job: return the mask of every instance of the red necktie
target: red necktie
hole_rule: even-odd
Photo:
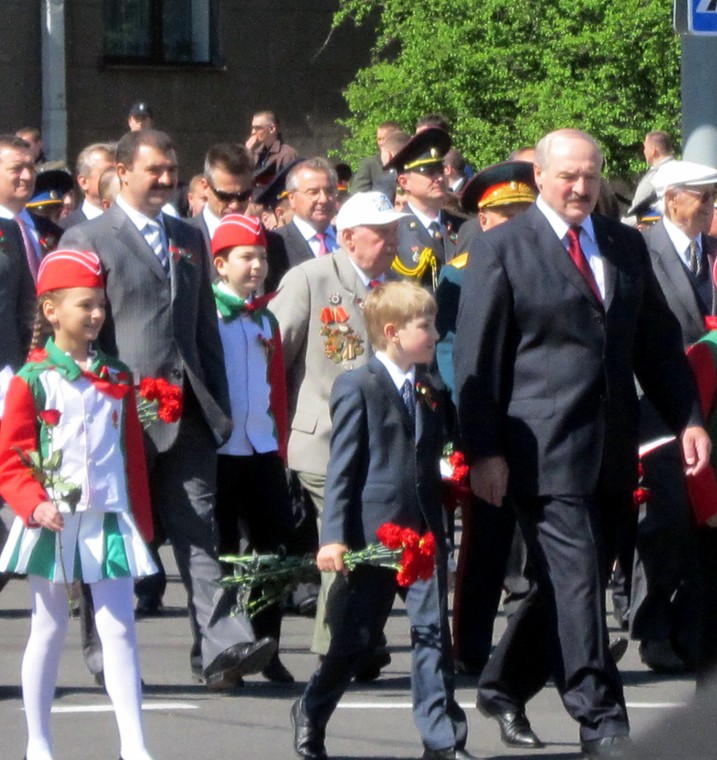
[[[370,279],[368,284],[370,289],[377,287],[382,284],[382,281],[374,279]]]
[[[569,255],[598,300],[602,303],[602,296],[596,282],[594,275],[581,246],[579,236],[582,228],[579,226],[571,226],[568,230],[567,235],[569,243],[568,249]]]
[[[325,255],[329,252],[326,243],[326,233],[321,232],[317,232],[316,237],[319,241],[319,247],[318,256],[321,256]]]

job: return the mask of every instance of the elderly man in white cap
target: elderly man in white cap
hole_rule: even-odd
[[[320,520],[323,507],[324,487],[329,454],[330,429],[329,398],[334,379],[343,373],[366,364],[370,355],[370,347],[363,319],[362,304],[370,288],[385,278],[396,254],[398,220],[407,215],[395,211],[389,199],[380,192],[365,192],[353,195],[341,208],[336,218],[339,250],[302,263],[290,269],[281,281],[277,295],[270,305],[280,324],[286,369],[289,404],[290,432],[288,448],[288,466],[297,473],[302,485],[310,495]],[[326,584],[318,604],[312,651],[322,655],[327,651],[330,638],[328,627],[324,621]],[[390,658],[387,652],[379,653],[377,665],[367,666],[374,678]]]
[[[630,621],[631,637],[640,641],[640,653],[644,663],[657,672],[680,672],[694,667],[697,648],[695,612],[700,602],[695,555],[681,456],[677,444],[671,443],[643,457],[644,485],[650,488],[652,499],[640,508],[636,539],[637,559],[633,576]],[[663,212],[663,218],[644,232],[654,272],[671,309],[680,322],[685,348],[706,334],[705,316],[716,314],[715,289],[711,273],[717,254],[717,241],[707,235],[713,215],[717,176],[715,168],[691,162],[674,160],[660,166],[653,180]],[[641,442],[646,443],[667,434],[667,428],[652,405],[644,397],[641,401]]]

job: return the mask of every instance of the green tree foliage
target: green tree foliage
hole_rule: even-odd
[[[371,64],[360,70],[344,93],[351,115],[343,123],[349,130],[342,155],[353,161],[374,151],[375,125],[386,119],[396,119],[411,132],[417,118],[429,112],[442,112],[451,120],[454,140],[474,166],[481,166],[504,159],[514,148],[533,143],[550,130],[572,125],[592,133],[605,149],[608,175],[614,177],[645,169],[639,148],[646,131],[662,128],[675,135],[679,134],[679,39],[672,31],[672,0],[341,0],[334,24],[360,24],[373,20],[378,26]]]

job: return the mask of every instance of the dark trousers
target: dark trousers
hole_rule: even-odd
[[[426,748],[435,749],[465,746],[467,734],[466,716],[454,699],[454,679],[447,611],[445,560],[444,556],[430,581],[419,581],[405,589],[398,588],[393,570],[361,565],[345,577],[339,576],[330,593],[327,605],[327,619],[331,632],[331,643],[322,663],[312,676],[303,695],[304,708],[312,724],[324,729],[365,655],[378,646],[397,591],[404,600],[411,627],[412,661],[411,678],[414,720]],[[341,587],[342,602],[338,616],[332,608],[333,588]]]
[[[483,672],[479,684],[479,700],[491,712],[521,709],[545,684],[552,674],[566,710],[580,725],[581,740],[587,741],[607,736],[627,735],[629,726],[620,676],[610,653],[606,621],[605,596],[609,567],[614,558],[623,523],[629,516],[631,496],[601,493],[595,498],[567,497],[515,498],[516,513],[526,542],[535,584],[513,617]]]
[[[651,500],[641,506],[637,525],[635,562],[632,583],[630,626],[631,638],[643,641],[669,640],[683,660],[689,665],[695,665],[697,646],[694,612],[699,605],[699,575],[691,511],[687,496],[681,450],[675,442],[645,456],[643,484],[651,490]]]
[[[462,534],[456,576],[453,615],[454,658],[478,668],[482,668],[490,655],[494,623],[499,605],[516,522],[514,511],[506,506],[499,507],[473,497],[470,504],[462,512]]]
[[[698,685],[703,686],[708,681],[714,681],[717,674],[717,529],[705,526],[700,526],[695,531],[696,535],[697,555],[700,571],[700,604],[699,625],[694,626],[698,629],[698,642],[697,675]]]
[[[219,556],[240,552],[240,543],[242,538],[247,542],[249,551],[261,553],[276,553],[282,545],[290,554],[293,532],[293,520],[284,464],[277,452],[271,452],[246,456],[218,455],[216,516],[219,533]],[[257,638],[270,636],[278,641],[280,636],[281,620],[281,607],[277,603],[260,612],[253,618],[252,623]],[[261,595],[261,589],[256,589],[252,594],[255,599]],[[225,565],[226,574],[231,573],[231,565]]]

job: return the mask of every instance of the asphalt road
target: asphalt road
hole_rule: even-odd
[[[285,618],[282,659],[298,680],[294,686],[275,686],[259,676],[248,677],[244,687],[229,695],[210,694],[190,680],[188,663],[189,629],[184,608],[184,590],[175,574],[169,582],[164,616],[138,622],[142,674],[146,684],[144,700],[147,743],[156,760],[223,760],[227,758],[283,760],[293,757],[288,712],[315,666],[315,657],[307,650],[312,621],[292,616]],[[327,748],[333,760],[368,758],[391,760],[420,757],[422,750],[410,713],[408,624],[403,608],[397,605],[386,631],[394,660],[378,681],[368,687],[350,689],[328,727]],[[116,729],[108,698],[88,674],[81,657],[78,622],[72,620],[62,659],[53,714],[55,760],[115,760],[119,756]],[[566,714],[553,687],[548,687],[529,704],[528,713],[535,730],[546,743],[545,750],[516,751],[502,746],[496,725],[475,711],[475,685],[469,677],[458,680],[458,698],[469,714],[468,750],[483,758],[522,758],[533,755],[538,760],[571,760],[580,757],[577,727]],[[0,595],[0,760],[20,760],[25,752],[25,725],[19,684],[21,659],[29,627],[28,588],[24,580],[12,580]],[[693,694],[692,679],[659,677],[640,664],[636,642],[632,642],[621,664],[634,738],[651,735],[658,724],[672,721]],[[174,566],[166,547],[163,552],[170,574]],[[506,622],[501,617],[496,628],[501,632]]]

